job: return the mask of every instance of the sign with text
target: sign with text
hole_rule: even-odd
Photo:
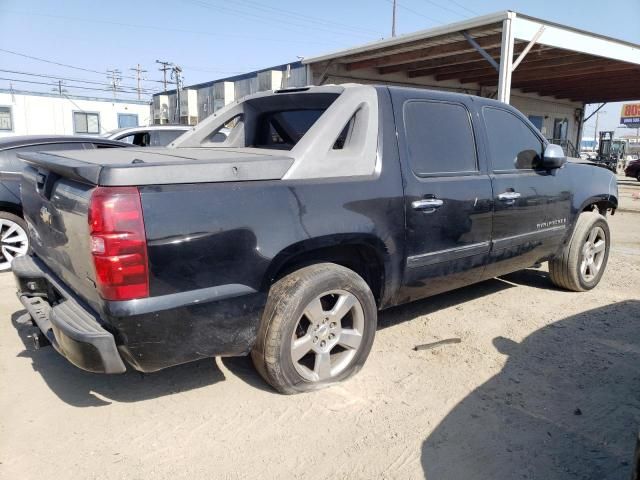
[[[632,128],[640,128],[640,103],[633,103],[631,104],[623,104],[621,112],[621,117],[620,124],[627,127]]]

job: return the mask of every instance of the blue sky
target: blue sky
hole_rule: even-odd
[[[150,80],[159,80],[162,74],[157,71],[156,59],[173,61],[183,67],[186,85],[295,60],[299,56],[309,56],[349,47],[390,36],[391,0],[324,0],[320,1],[216,0],[113,0],[100,2],[88,0],[66,0],[59,2],[40,0],[0,0],[0,29],[3,33],[0,48],[100,72],[116,68],[128,76],[135,75],[130,69],[140,62]],[[461,20],[478,15],[509,9],[640,44],[640,0],[609,3],[593,0],[399,0],[398,33],[405,33]],[[63,67],[6,53],[0,52],[0,69],[103,82],[106,78],[102,74]],[[619,106],[610,104],[600,120],[603,128],[614,128],[618,122]],[[14,88],[49,90],[49,85],[13,83]],[[27,78],[6,71],[0,73],[1,78]],[[160,83],[144,82],[146,88],[157,88]],[[29,78],[48,84],[52,78]],[[9,87],[9,81],[0,79],[0,88]],[[135,80],[124,78],[122,84],[133,85]]]

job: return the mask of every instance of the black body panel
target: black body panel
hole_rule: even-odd
[[[286,154],[255,149],[130,149],[126,152],[76,152],[65,160],[53,155],[32,155],[23,183],[26,217],[37,238],[33,249],[59,281],[73,289],[88,311],[96,315],[113,335],[121,355],[138,370],[150,371],[208,356],[248,354],[253,345],[270,284],[289,269],[313,261],[333,261],[350,266],[348,255],[362,257],[377,277],[369,279],[380,309],[523,268],[553,257],[569,238],[578,214],[593,203],[604,209],[618,207],[615,177],[607,170],[572,163],[553,171],[496,172],[492,167],[491,151],[481,113],[483,107],[503,108],[522,116],[510,107],[491,100],[463,95],[392,87],[378,87],[378,168],[374,175],[313,179],[281,179],[293,161]],[[150,298],[117,302],[105,302],[95,292],[86,221],[89,194],[97,183],[127,184],[139,187],[146,231],[149,268]],[[474,171],[417,174],[410,158],[403,107],[410,99],[459,106],[464,111],[472,133]],[[459,162],[445,150],[432,157],[445,164]],[[514,202],[501,202],[499,194],[511,191],[521,194]],[[218,170],[198,179],[197,166],[204,164]],[[418,202],[439,200],[443,203],[430,212]],[[38,173],[44,174],[45,185],[38,187]],[[153,174],[141,182],[141,171]],[[40,218],[44,206],[51,217]],[[138,155],[143,163],[130,164]]]

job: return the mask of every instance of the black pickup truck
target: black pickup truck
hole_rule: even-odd
[[[377,311],[548,261],[551,281],[561,288],[582,292],[598,285],[607,263],[610,235],[605,214],[617,208],[616,178],[605,169],[568,162],[559,146],[549,144],[523,115],[508,105],[474,96],[387,86],[342,85],[303,88],[256,94],[220,110],[167,148],[128,149],[24,154],[22,193],[24,211],[32,241],[32,253],[13,262],[19,297],[44,337],[72,363],[90,372],[123,373],[127,364],[144,373],[206,357],[251,355],[260,374],[280,392],[292,393],[316,389],[344,379],[358,371],[369,354],[376,331]]]

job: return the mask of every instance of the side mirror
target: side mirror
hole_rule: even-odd
[[[542,168],[549,170],[554,169],[560,168],[567,162],[567,158],[561,146],[553,144],[548,144],[545,149],[543,155],[542,164]]]

